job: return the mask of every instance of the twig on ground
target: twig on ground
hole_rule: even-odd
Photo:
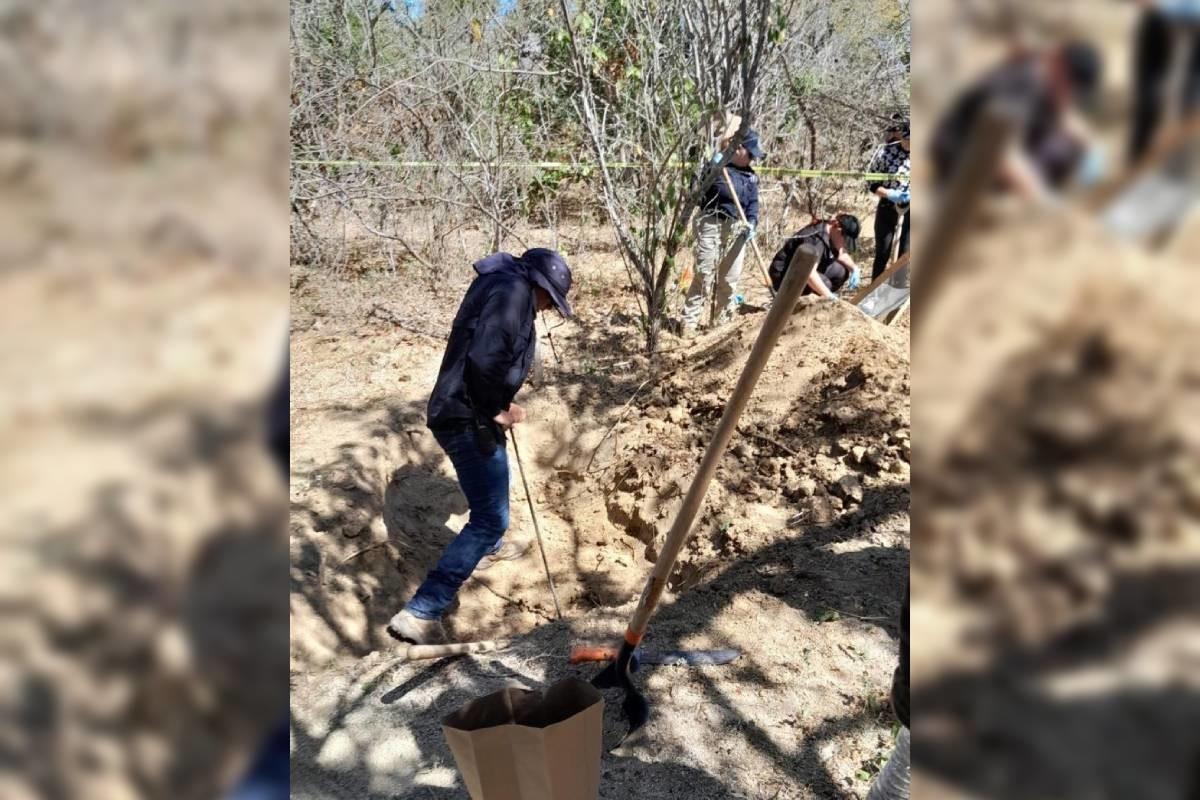
[[[374,543],[353,553],[349,556],[341,560],[340,564],[345,564],[354,559],[365,554],[381,547],[390,545],[389,541],[386,540]],[[396,553],[397,558],[400,553]]]
[[[472,576],[472,580],[482,586],[495,596],[520,609],[534,614],[552,622],[556,621],[554,616],[548,614],[531,605],[526,602],[507,596],[497,591],[486,582],[483,578],[476,576]]]
[[[615,428],[626,416],[633,402],[645,386],[657,378],[665,377],[669,373],[665,373],[660,376],[652,376],[641,383],[635,390],[623,406],[618,417],[609,427],[600,441],[593,450],[583,472],[590,473],[591,467],[599,450]]]
[[[797,458],[801,457],[801,454],[773,438],[763,434],[750,430],[739,428],[739,432],[745,435],[753,437],[768,443],[785,453]]]

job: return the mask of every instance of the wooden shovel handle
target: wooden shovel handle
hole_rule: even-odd
[[[736,428],[739,419],[778,339],[792,316],[796,304],[817,262],[819,254],[815,246],[805,241],[797,248],[776,299],[768,313],[732,395],[726,405],[720,421],[665,541],[625,634],[625,642],[633,648],[640,644],[654,610],[660,599],[681,550],[688,539],[712,479]]]
[[[427,645],[411,645],[404,652],[407,661],[425,660],[458,655],[490,652],[503,649],[509,644],[504,641],[489,641],[449,644]]]

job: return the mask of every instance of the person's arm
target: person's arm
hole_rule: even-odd
[[[1051,199],[1053,193],[1038,173],[1031,160],[1014,147],[1010,149],[1005,155],[999,171],[1000,178],[1021,196],[1027,199],[1038,201],[1047,201]]]
[[[525,321],[532,316],[532,292],[526,293],[512,291],[498,286],[485,301],[466,359],[464,379],[466,392],[473,407],[481,418],[494,420],[506,425],[521,421],[523,414],[519,407],[506,417],[501,414],[508,411],[524,378],[516,355]]]
[[[852,271],[859,271],[859,268],[850,255],[844,248],[839,253],[837,260],[839,262]]]
[[[815,293],[826,299],[838,299],[838,295],[829,288],[821,278],[820,273],[814,268],[810,273],[808,280],[808,286]]]
[[[1072,109],[1063,113],[1061,121],[1062,127],[1067,136],[1083,147],[1089,147],[1096,139],[1090,127],[1081,114]]]

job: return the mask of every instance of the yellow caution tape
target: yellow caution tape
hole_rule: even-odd
[[[405,161],[337,160],[295,159],[291,163],[295,165],[314,166],[391,168],[461,168],[480,169],[484,168],[503,169],[555,169],[580,171],[596,169],[596,165],[589,163],[545,162],[461,162]],[[823,170],[777,167],[756,167],[754,171],[762,173],[816,178],[821,177],[837,177],[867,180],[889,180],[896,177],[888,173],[875,173],[841,170]],[[627,162],[608,162],[608,168],[627,169],[643,167],[643,163]],[[696,165],[683,162],[670,162],[667,166],[683,168]]]

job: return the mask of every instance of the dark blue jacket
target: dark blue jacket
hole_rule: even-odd
[[[432,429],[450,430],[477,427],[480,422],[488,426],[494,416],[507,408],[524,382],[532,365],[536,342],[534,285],[526,276],[526,269],[516,257],[499,252],[476,263],[475,268],[480,273],[468,289],[455,318],[437,380],[427,408],[427,424]]]
[[[757,226],[759,212],[758,177],[750,166],[744,169],[729,165],[727,172],[737,192],[737,196],[748,222]],[[723,175],[718,174],[717,178],[707,191],[700,205],[701,213],[709,213],[716,211],[727,217],[736,220],[740,219],[733,197]]]

